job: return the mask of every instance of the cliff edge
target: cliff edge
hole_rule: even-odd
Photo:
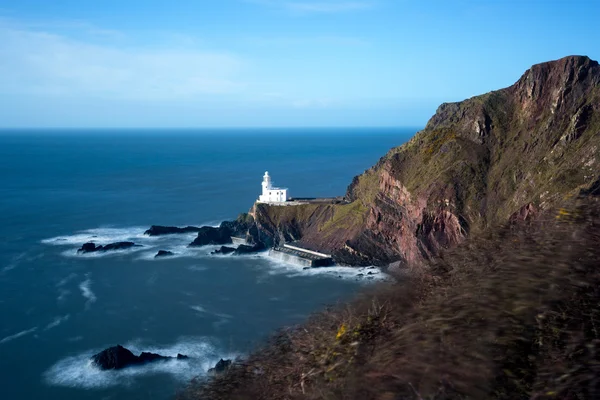
[[[256,205],[253,209],[256,224],[253,238],[272,243],[296,240],[306,246],[333,254],[335,262],[353,265],[403,266],[409,263],[417,264],[462,241],[468,236],[496,225],[530,218],[541,211],[554,207],[583,191],[592,191],[600,186],[599,151],[600,142],[600,65],[586,56],[570,56],[554,61],[534,65],[512,86],[455,103],[442,104],[423,130],[402,146],[392,149],[373,167],[353,179],[346,193],[347,204],[285,206]]]

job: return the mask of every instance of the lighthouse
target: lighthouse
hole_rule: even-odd
[[[258,201],[265,203],[277,203],[286,202],[288,199],[288,188],[281,188],[273,187],[270,175],[267,170],[263,176],[262,187],[262,193],[259,197]]]

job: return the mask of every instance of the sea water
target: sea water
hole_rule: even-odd
[[[268,169],[275,184],[288,187],[293,197],[342,196],[352,178],[377,162],[391,148],[405,142],[417,129],[252,129],[220,130],[0,131],[0,382],[2,399],[168,399],[191,379],[202,375],[220,359],[245,355],[277,328],[300,322],[324,306],[347,299],[370,282],[386,278],[379,271],[369,280],[357,277],[359,270],[339,267],[307,270],[270,259],[264,254],[235,257],[209,255],[215,247],[187,248],[195,235],[146,236],[142,233],[151,225],[215,225],[248,210],[260,193],[262,175]],[[190,359],[154,363],[117,371],[100,371],[88,362],[91,355],[119,343],[135,352],[150,351],[170,356],[183,353]],[[142,245],[131,250],[78,255],[76,250],[87,241],[102,244],[127,240]],[[174,251],[175,257],[154,260],[157,250]]]

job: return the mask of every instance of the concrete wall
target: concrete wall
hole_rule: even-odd
[[[269,256],[275,259],[277,259],[286,263],[293,264],[306,267],[312,267],[313,265],[312,260],[307,259],[290,254],[281,252],[273,249],[269,250]]]
[[[329,255],[306,249],[287,244],[283,244],[283,247],[302,252],[311,254],[319,257],[330,258],[331,258],[331,255]]]
[[[234,237],[232,235],[231,239],[233,244],[238,245],[246,245],[247,243],[246,238]]]

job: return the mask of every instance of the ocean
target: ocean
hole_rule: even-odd
[[[300,322],[326,305],[346,300],[366,285],[387,278],[379,270],[372,281],[357,277],[357,269],[338,267],[308,270],[270,260],[265,254],[245,256],[212,256],[210,247],[187,249],[195,234],[148,237],[142,233],[152,225],[214,225],[248,211],[260,193],[262,176],[267,169],[276,185],[288,187],[293,197],[342,196],[353,177],[376,163],[391,148],[407,141],[418,130],[414,128],[368,129],[67,130],[0,130],[0,398],[5,399],[169,399],[194,376],[201,376],[220,359],[245,355],[277,328]],[[188,360],[159,362],[117,371],[99,371],[89,363],[90,355],[119,343],[135,352],[151,351],[166,355],[187,354]],[[143,245],[130,250],[77,256],[76,249],[89,240],[102,244],[127,240]],[[174,258],[153,259],[159,249],[174,251]]]

